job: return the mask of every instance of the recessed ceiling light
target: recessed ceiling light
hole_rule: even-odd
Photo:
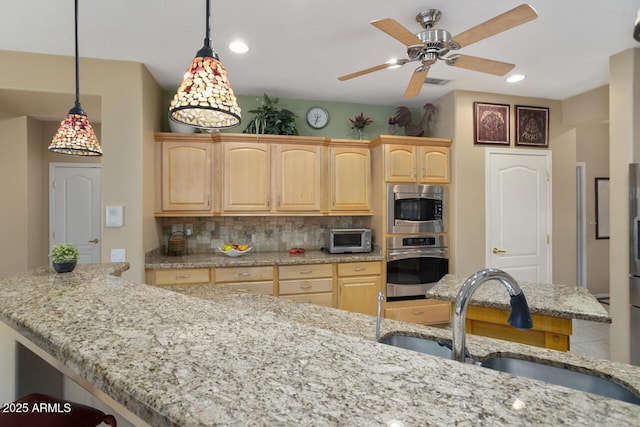
[[[237,53],[246,53],[249,49],[248,45],[245,43],[241,41],[235,41],[229,44],[229,48],[232,52]]]
[[[513,83],[521,81],[525,79],[525,76],[520,74],[513,74],[506,79],[506,82],[511,83]]]

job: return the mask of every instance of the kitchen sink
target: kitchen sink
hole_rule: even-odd
[[[509,373],[550,383],[623,401],[636,404],[640,404],[640,397],[624,386],[604,378],[599,377],[595,375],[535,362],[508,357],[492,357],[480,363],[480,366],[491,369]]]
[[[452,356],[452,351],[449,344],[444,341],[432,339],[395,334],[384,337],[380,342],[384,344],[402,348],[426,354],[450,359]]]

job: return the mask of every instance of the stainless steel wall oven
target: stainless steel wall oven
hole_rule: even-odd
[[[401,184],[394,185],[387,185],[387,233],[391,234],[410,233],[447,233],[448,190],[446,186],[432,185]]]
[[[392,301],[425,298],[425,292],[436,284],[449,270],[449,258],[448,237],[441,235],[412,235],[410,236],[396,236],[387,238],[387,250],[386,254],[387,266],[387,300]]]

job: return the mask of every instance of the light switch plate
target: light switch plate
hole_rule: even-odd
[[[111,252],[111,262],[126,262],[126,250],[124,249],[112,249]]]

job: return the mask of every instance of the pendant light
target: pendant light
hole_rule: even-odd
[[[207,130],[213,130],[238,126],[241,120],[240,109],[229,82],[226,70],[221,62],[217,53],[211,48],[210,33],[210,0],[206,0],[206,33],[203,47],[197,52],[195,57],[185,74],[182,82],[169,107],[169,119],[196,128]]]
[[[79,67],[78,44],[78,0],[75,0],[75,76],[76,80],[75,93],[75,104],[63,121],[62,121],[58,130],[51,142],[48,149],[53,152],[64,154],[80,156],[102,156],[103,152],[99,142],[84,110],[82,110],[79,99]]]

